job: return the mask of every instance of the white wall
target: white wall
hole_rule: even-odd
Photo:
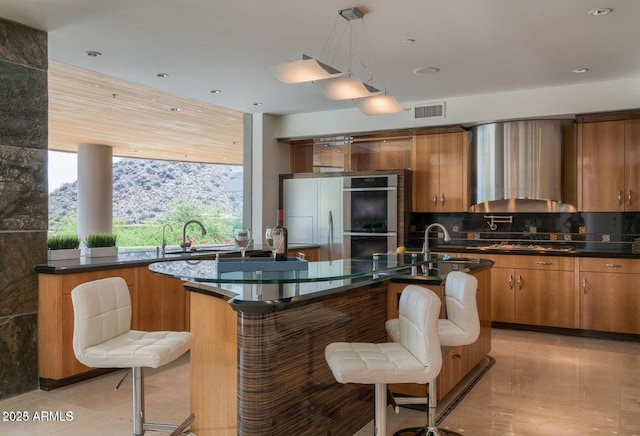
[[[444,99],[446,106],[446,115],[444,119],[428,120],[413,120],[411,110],[403,113],[378,116],[365,116],[357,108],[344,110],[319,112],[279,116],[274,134],[278,138],[293,138],[399,129],[460,124],[470,124],[502,120],[543,117],[574,116],[575,114],[623,110],[640,108],[640,78],[629,79],[565,86],[457,97]],[[417,102],[420,106],[430,102]],[[413,105],[402,105],[407,108]]]
[[[252,228],[253,238],[256,244],[262,244],[265,228],[276,226],[276,214],[279,203],[279,174],[290,172],[290,153],[288,144],[278,143],[275,138],[276,117],[268,114],[257,114],[252,116],[252,151],[253,155],[252,164]]]

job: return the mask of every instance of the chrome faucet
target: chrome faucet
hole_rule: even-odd
[[[189,247],[191,246],[191,242],[187,240],[186,235],[186,230],[189,224],[190,224],[194,223],[199,225],[202,231],[202,235],[206,235],[206,230],[204,226],[200,221],[196,220],[190,220],[185,223],[183,227],[181,247],[183,252],[186,252]]]
[[[429,260],[430,255],[429,240],[429,232],[434,228],[438,228],[442,230],[444,234],[444,241],[447,242],[451,240],[450,234],[446,228],[441,224],[437,223],[433,223],[426,227],[424,235],[424,241],[422,253],[424,254],[424,259],[429,261],[428,269],[433,269],[433,263]]]
[[[162,255],[165,255],[166,251],[166,247],[167,245],[165,237],[165,231],[166,227],[169,227],[172,233],[173,231],[173,229],[171,225],[170,224],[166,224],[163,226],[162,233],[162,241],[161,245],[162,249]]]

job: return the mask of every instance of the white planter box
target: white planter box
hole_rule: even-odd
[[[96,247],[92,248],[85,248],[85,257],[114,257],[118,255],[118,247]]]
[[[50,261],[63,260],[76,259],[80,258],[81,253],[81,249],[61,249],[59,250],[48,250],[48,260]]]

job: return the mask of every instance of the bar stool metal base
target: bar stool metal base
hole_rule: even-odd
[[[437,428],[413,427],[409,428],[402,429],[394,433],[394,436],[464,436],[459,433],[454,431]]]

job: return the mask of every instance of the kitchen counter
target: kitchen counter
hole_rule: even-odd
[[[227,279],[214,268],[211,260],[196,262],[161,262],[150,267],[166,276],[173,270],[180,280],[190,279],[185,285],[190,294],[191,331],[194,335],[190,361],[191,409],[196,416],[191,431],[200,435],[226,435],[353,434],[373,418],[373,391],[370,386],[350,384],[342,385],[335,381],[324,359],[324,349],[329,343],[340,341],[387,342],[384,323],[390,316],[397,317],[397,296],[407,283],[418,283],[440,293],[448,272],[457,269],[478,275],[480,284],[478,301],[482,332],[478,341],[467,348],[443,351],[452,366],[442,370],[443,384],[454,378],[454,384],[486,356],[490,349],[491,284],[490,269],[493,262],[480,260],[439,262],[438,276],[411,275],[411,256],[380,255],[381,262],[375,270],[372,260],[344,260],[331,262],[310,262],[310,271],[296,284],[291,275],[261,277],[250,271],[244,284],[238,275],[229,275]],[[237,283],[224,283],[226,279]]]
[[[192,259],[212,259],[217,254],[223,257],[240,256],[240,250],[234,245],[220,247],[216,249],[202,248],[198,251],[185,253],[177,252],[180,247],[172,247],[169,253],[163,255],[159,249],[121,252],[117,256],[109,257],[90,257],[82,256],[76,259],[54,261],[50,261],[46,264],[39,264],[34,267],[35,272],[42,274],[65,274],[131,267],[147,266],[152,263],[160,261]],[[267,247],[257,244],[246,252],[246,256],[266,256],[270,253]],[[318,245],[308,244],[289,244],[289,250],[299,250],[319,247]]]

